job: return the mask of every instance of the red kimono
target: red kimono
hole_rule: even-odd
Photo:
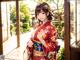
[[[33,36],[31,39],[33,42],[32,57],[31,55],[32,59],[33,60],[58,60],[56,58],[57,48],[57,44],[56,40],[57,36],[57,32],[55,28],[55,27],[52,26],[51,21],[48,21],[44,23],[38,27],[37,28],[34,34],[34,38]],[[40,36],[44,41],[43,41],[42,43],[38,37]],[[46,48],[43,44],[43,43],[44,42],[47,46]],[[38,36],[38,35],[39,35],[39,36]]]

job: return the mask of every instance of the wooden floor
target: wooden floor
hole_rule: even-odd
[[[18,48],[16,48],[17,44],[16,41],[17,43],[16,36],[11,37],[10,39],[3,43],[3,54],[5,59],[3,60],[23,60],[23,54],[24,50],[26,47],[28,40],[30,36],[30,35],[29,31],[28,33],[22,34],[19,36],[21,37],[20,40],[21,44],[20,42],[20,47]],[[1,57],[0,59],[1,60]]]
[[[23,56],[21,56],[20,48],[17,48],[12,51],[7,55],[5,55],[5,60],[23,60]]]

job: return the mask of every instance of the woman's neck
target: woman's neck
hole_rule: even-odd
[[[47,22],[48,20],[47,19],[43,21],[43,24]]]

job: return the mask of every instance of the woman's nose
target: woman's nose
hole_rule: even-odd
[[[43,16],[40,12],[39,16],[42,17]]]

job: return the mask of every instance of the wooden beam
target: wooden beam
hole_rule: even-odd
[[[0,0],[1,2],[12,1],[17,1],[15,0]]]
[[[64,51],[65,55],[64,53],[65,57],[64,55],[64,60],[70,60],[70,4],[69,0],[64,0],[64,31],[65,29],[64,36],[64,43],[65,47],[64,45],[65,49],[65,53]]]
[[[1,11],[1,1],[0,3],[0,55],[3,54],[3,44],[2,33],[2,22]]]
[[[17,32],[16,30],[17,36],[17,47],[21,46],[20,45],[20,23],[19,10],[19,2],[20,1],[16,0],[16,28]]]

